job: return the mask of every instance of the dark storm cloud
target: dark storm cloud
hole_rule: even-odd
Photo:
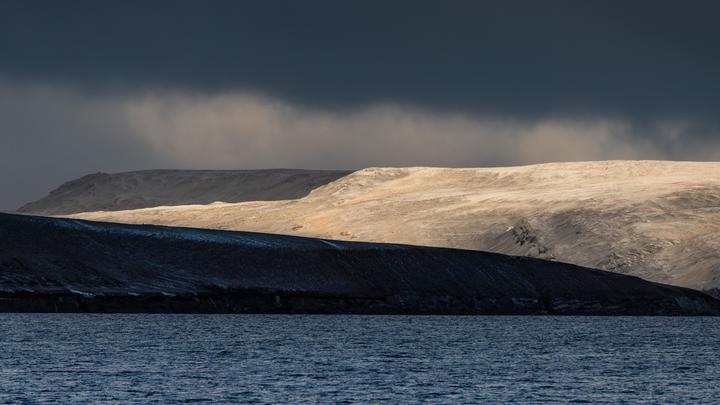
[[[713,118],[720,106],[720,31],[717,27],[720,1],[336,1],[59,1],[5,0],[0,3],[0,72],[7,76],[62,81],[92,86],[189,88],[204,91],[241,89],[328,108],[388,102],[475,113],[541,115],[584,114],[622,115],[639,119],[666,116]]]
[[[92,172],[163,168],[248,168],[289,167],[350,169],[371,166],[482,166],[597,159],[720,159],[720,30],[717,24],[720,2],[714,1],[359,1],[289,1],[78,0],[72,1],[0,0],[0,209],[13,209],[71,178]]]

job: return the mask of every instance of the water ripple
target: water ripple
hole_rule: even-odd
[[[172,403],[176,402],[267,403],[363,403],[372,402],[479,403],[486,402],[529,403],[709,403],[720,399],[720,352],[720,324],[713,318],[510,317],[189,315],[11,314],[0,314],[0,403],[47,402],[74,403]]]

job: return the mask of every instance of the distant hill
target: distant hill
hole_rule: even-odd
[[[499,168],[370,168],[358,171],[316,188],[307,196],[293,200],[195,206],[165,207],[107,213],[80,213],[76,217],[116,222],[145,223],[265,232],[360,241],[387,242],[481,250],[549,259],[639,276],[649,280],[701,289],[720,288],[720,162],[633,161],[602,161],[561,163]]]
[[[99,223],[78,220],[19,215],[0,214],[0,311],[27,312],[194,312],[452,314],[720,315],[720,301],[694,290],[657,284],[632,277],[555,262],[482,252],[412,246],[346,242],[253,233]]]
[[[114,174],[101,173],[91,174],[64,184],[40,200],[29,203],[18,209],[18,212],[42,215],[61,215],[92,211],[113,211],[162,206],[197,204],[209,204],[215,202],[233,202],[294,199],[303,197],[316,187],[326,184],[350,173],[345,171],[298,170],[293,169],[271,169],[263,170],[154,170],[118,173]]]

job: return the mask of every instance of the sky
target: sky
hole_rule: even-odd
[[[511,0],[495,1],[307,0],[210,1],[1,0],[0,11],[0,209],[11,210],[40,197],[66,181],[90,173],[164,168],[243,169],[282,167],[291,168],[354,169],[371,166],[498,166],[560,161],[624,159],[720,160],[720,1]]]

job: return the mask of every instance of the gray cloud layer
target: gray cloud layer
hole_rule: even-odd
[[[230,92],[211,95],[190,92],[164,91],[129,93],[89,93],[63,86],[28,84],[0,81],[0,121],[3,127],[0,142],[0,188],[3,192],[0,207],[10,210],[71,178],[97,171],[119,171],[146,168],[266,168],[270,167],[345,168],[421,165],[444,166],[476,166],[520,164],[554,161],[607,159],[720,159],[717,142],[709,143],[694,121],[662,120],[640,125],[622,118],[603,118],[551,117],[524,119],[437,112],[402,105],[374,104],[352,110],[334,111],[306,107],[280,100],[241,92]]]

